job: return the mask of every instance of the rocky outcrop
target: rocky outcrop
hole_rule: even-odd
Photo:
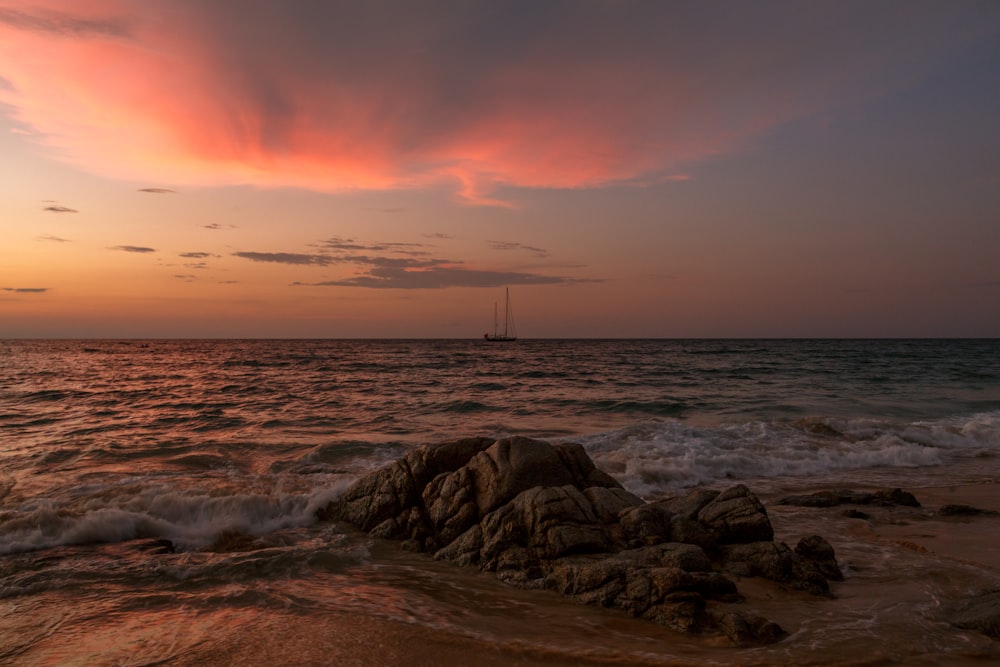
[[[809,536],[794,549],[773,541],[774,534],[765,506],[742,484],[720,491],[697,490],[681,497],[646,504],[596,467],[580,445],[550,443],[519,437],[499,440],[468,439],[416,449],[394,463],[357,481],[337,501],[320,511],[320,518],[348,522],[377,537],[401,540],[406,548],[433,553],[435,558],[477,567],[519,587],[551,589],[584,603],[617,609],[682,631],[724,635],[740,646],[775,642],[785,634],[779,626],[740,607],[742,599],[731,576],[768,578],[787,586],[819,594],[830,594],[828,580],[842,578],[831,546],[819,536]]]

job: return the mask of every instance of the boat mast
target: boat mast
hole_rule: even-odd
[[[498,330],[498,305],[496,301],[494,304],[494,338],[496,338]]]
[[[509,296],[509,288],[505,288],[505,321],[504,338],[508,337],[508,328],[511,328],[511,334],[516,336],[516,331],[514,330],[514,326]]]

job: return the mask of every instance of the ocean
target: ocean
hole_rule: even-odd
[[[0,344],[0,665],[443,664],[948,664],[1000,657],[996,641],[946,624],[939,610],[975,590],[1000,589],[1000,570],[991,563],[921,546],[936,523],[920,524],[925,536],[904,534],[913,521],[893,524],[898,540],[875,534],[851,521],[769,503],[784,494],[831,487],[933,489],[968,487],[992,491],[1000,476],[1000,340],[525,340],[502,344],[471,340],[2,340]],[[352,481],[421,445],[470,436],[511,435],[581,443],[597,465],[646,500],[744,483],[765,500],[779,538],[819,532],[832,542],[848,578],[830,599],[804,599],[794,613],[772,602],[790,637],[768,648],[735,649],[538,591],[512,590],[488,574],[443,563],[314,517]],[[968,530],[996,531],[999,519],[985,517]]]

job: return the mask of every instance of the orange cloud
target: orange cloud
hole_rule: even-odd
[[[106,176],[194,185],[241,183],[333,190],[445,187],[470,203],[503,204],[494,194],[500,187],[577,188],[683,179],[684,166],[728,151],[775,126],[878,91],[900,78],[900,64],[949,45],[931,20],[893,31],[890,38],[876,30],[860,35],[830,29],[833,6],[798,5],[775,21],[774,8],[730,6],[733,16],[718,21],[695,6],[554,4],[496,6],[476,3],[443,9],[403,2],[393,10],[356,3],[306,3],[89,0],[75,3],[36,0],[0,8],[0,74],[10,85],[0,86],[0,99],[54,157]],[[893,15],[856,9],[871,26],[894,23]],[[948,39],[961,40],[966,34],[954,30]]]

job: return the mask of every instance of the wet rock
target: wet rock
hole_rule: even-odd
[[[806,495],[789,496],[778,500],[779,504],[793,506],[821,508],[843,505],[878,505],[888,507],[902,506],[913,507],[921,506],[913,494],[898,488],[883,490],[873,493],[852,491],[843,489],[837,490],[826,490]]]
[[[898,488],[880,491],[875,493],[876,502],[883,505],[892,506],[921,507],[921,505],[913,494]]]
[[[734,645],[744,647],[763,645],[774,643],[786,636],[785,631],[777,624],[759,615],[730,611],[717,616],[715,620],[718,626]]]
[[[701,489],[696,489],[683,496],[662,501],[663,506],[672,513],[690,520],[696,520],[701,510],[719,495],[720,491]]]
[[[765,508],[746,486],[738,485],[719,494],[700,509],[697,515],[698,521],[716,534],[720,543],[747,543],[773,539],[773,530]]]
[[[836,560],[834,548],[822,536],[812,535],[801,539],[793,551],[807,563],[816,568],[819,573],[828,580],[843,581],[843,575]]]
[[[722,548],[723,564],[724,570],[738,576],[749,577],[757,576],[780,582],[790,581],[793,571],[793,552],[786,544],[769,541],[761,541],[750,543],[730,545]]]
[[[999,514],[995,511],[979,509],[972,506],[960,504],[948,504],[940,507],[938,514],[942,516],[962,517],[983,516],[995,516]]]
[[[518,437],[492,441],[477,437],[414,450],[395,463],[358,480],[340,498],[317,513],[320,519],[346,521],[377,537],[401,540],[403,548],[432,552],[435,558],[490,571],[503,581],[524,588],[549,588],[583,603],[609,607],[683,631],[723,635],[739,646],[777,641],[784,634],[778,626],[752,614],[718,610],[713,606],[742,600],[735,583],[723,572],[744,576],[761,576],[814,592],[829,592],[826,576],[840,576],[832,547],[818,536],[804,539],[795,551],[773,541],[773,530],[765,508],[743,484],[721,491],[697,490],[680,497],[647,504],[594,466],[581,445],[550,443]]]
[[[841,489],[839,490],[826,490],[806,495],[800,495],[785,497],[778,501],[782,505],[819,508],[832,507],[845,504],[864,505],[872,505],[876,499],[875,494],[871,493],[857,492],[851,490]]]

